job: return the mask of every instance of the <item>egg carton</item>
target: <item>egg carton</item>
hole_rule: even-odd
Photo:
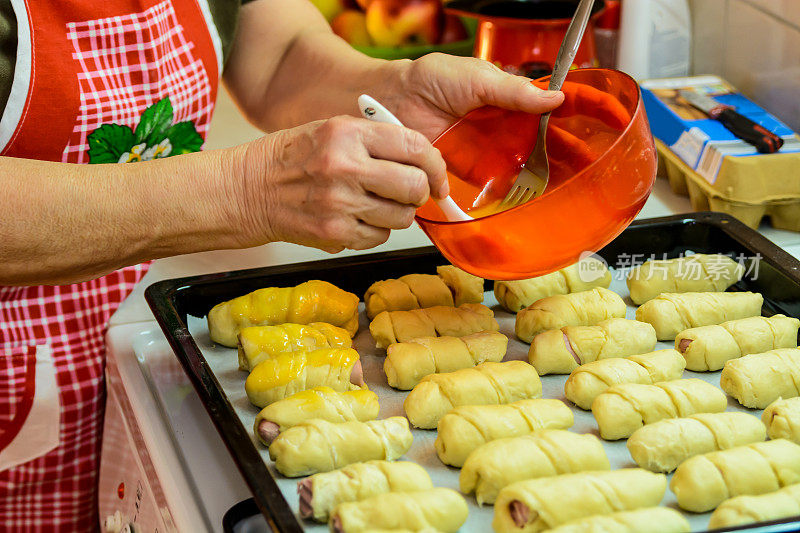
[[[685,163],[661,141],[655,139],[658,155],[658,176],[668,180],[673,192],[690,198],[693,211],[716,211],[732,215],[750,227],[756,229],[764,217],[768,216],[773,227],[793,231],[800,231],[800,154],[772,154],[763,158],[736,158],[726,157],[716,181],[712,184]]]

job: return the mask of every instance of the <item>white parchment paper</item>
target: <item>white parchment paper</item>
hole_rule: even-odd
[[[210,343],[206,320],[189,316],[188,322],[189,329],[245,427],[252,429],[258,409],[249,403],[244,390],[245,372],[238,370],[237,350]],[[366,383],[379,397],[381,407],[379,417],[404,416],[402,403],[408,393],[394,390],[388,386],[383,370],[384,352],[375,348],[361,303],[360,330],[354,340],[354,347],[360,354]],[[413,430],[414,443],[404,458],[419,464],[427,469],[435,485],[458,490],[459,469],[446,466],[439,461],[434,446],[436,432],[432,430]],[[567,375],[542,375],[543,397],[560,399],[572,408],[575,416],[575,423],[571,430],[580,433],[590,433],[599,437],[598,427],[591,412],[581,410],[565,399],[563,388]],[[514,338],[514,315],[502,310],[492,292],[486,292],[484,304],[493,308],[501,330],[510,340],[506,360],[518,359],[527,360],[528,345]],[[465,497],[469,505],[469,518],[461,530],[467,532],[490,532],[493,513],[493,506],[478,507],[473,496],[469,495]],[[253,435],[253,444],[260,452],[292,509],[298,513],[297,479],[285,478],[275,469],[266,449]],[[603,441],[612,469],[636,467],[627,449],[625,440],[611,442]],[[627,319],[635,318],[635,307],[630,300],[623,272],[611,270],[614,276],[610,289],[621,295],[628,304]],[[700,514],[685,513],[694,532],[706,530],[710,513]],[[684,377],[697,377],[719,387],[720,372],[701,373],[685,371]],[[743,408],[734,399],[729,398],[728,410],[748,412],[760,418],[762,411]],[[668,490],[661,504],[678,509],[674,495]],[[326,532],[328,527],[305,521],[304,527],[310,531]],[[673,343],[658,342],[656,349],[673,348]]]

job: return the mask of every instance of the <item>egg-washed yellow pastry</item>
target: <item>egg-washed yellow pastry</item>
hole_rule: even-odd
[[[774,492],[783,487],[800,482],[800,446],[785,439],[779,439],[751,444],[691,457],[679,465],[674,474],[670,483],[670,489],[676,494],[678,505],[684,510],[701,513],[713,510],[728,498],[743,495],[756,495]]]
[[[521,481],[508,486],[501,490],[495,504],[493,526],[495,533],[535,533],[553,528],[576,519],[597,515],[606,515],[616,512],[656,506],[660,504],[666,489],[666,477],[662,474],[656,474],[645,470],[632,468],[609,471],[587,472]]]
[[[656,340],[655,329],[648,323],[620,318],[612,318],[591,326],[568,326],[560,329],[544,331],[533,338],[528,353],[529,362],[535,367],[540,375],[551,374],[567,374],[584,364],[603,359],[623,357],[649,352],[655,348]]]
[[[385,311],[377,315],[370,324],[369,328],[378,348],[386,348],[393,343],[410,341],[421,337],[444,336],[460,337],[483,331],[496,331],[500,329],[491,309],[481,304],[464,304],[459,307],[440,306],[408,311]]]
[[[364,382],[358,353],[353,348],[327,348],[303,352],[285,353],[261,362],[254,368],[245,381],[245,390],[249,400],[254,405],[261,408],[299,392],[316,387],[327,386],[338,392],[367,388]]]
[[[494,440],[479,447],[472,452],[465,462],[459,477],[460,490],[465,493],[475,492],[476,498],[479,505],[486,503],[493,504],[501,490],[505,487],[519,481],[587,471],[609,470],[610,466],[601,442],[597,437],[589,434],[579,434],[564,430],[548,429],[522,436]]]
[[[800,444],[800,397],[774,400],[763,412],[761,419],[766,426],[768,435],[772,439],[783,438],[794,442]]]
[[[592,412],[598,424],[601,437],[607,440],[616,440],[629,437],[635,431],[643,426],[668,418],[686,417],[698,413],[711,412],[724,412],[727,406],[727,398],[720,389],[700,379],[680,379],[648,385],[633,383],[614,385],[596,397],[592,404]]]
[[[537,373],[533,367],[523,361],[510,361],[501,363],[487,362],[472,368],[463,369],[454,372],[428,375],[420,381],[407,396],[403,405],[409,420],[414,427],[426,429],[434,429],[442,417],[453,408],[465,405],[482,405],[505,404],[520,400],[540,397],[542,393],[542,386]]]
[[[306,325],[288,323],[274,326],[253,326],[240,329],[238,336],[239,370],[251,371],[256,365],[264,360],[284,352],[306,351],[321,348],[351,348],[352,340],[348,332],[342,328],[325,323],[316,322]]]
[[[779,314],[770,317],[755,316],[726,322],[721,324],[688,329],[678,334],[675,339],[675,347],[686,359],[686,368],[693,371],[715,371],[721,369],[728,360],[754,353],[761,353],[775,349],[797,347],[797,337],[800,320]]]
[[[639,354],[624,358],[603,359],[581,365],[572,371],[564,386],[565,397],[582,409],[589,410],[595,398],[612,386],[627,383],[652,384],[663,381],[669,381],[679,379],[683,374],[685,359],[674,349],[665,349],[647,353]]]
[[[454,533],[465,523],[468,515],[468,507],[465,499],[454,490],[443,488],[432,489],[410,492],[393,492],[381,494],[358,502],[349,502],[338,505],[332,514],[329,526],[333,533],[346,533],[373,532],[377,530]]]
[[[593,325],[611,318],[625,318],[626,305],[619,295],[605,288],[596,288],[586,291],[552,296],[538,300],[526,308],[518,312],[515,323],[515,331],[518,338],[530,344],[536,335],[546,330],[559,329],[568,326],[586,326]]]
[[[722,292],[740,280],[744,273],[744,266],[727,256],[719,254],[697,254],[678,258],[665,260],[650,260],[630,270],[626,281],[633,302],[639,305],[664,293],[707,292]]]
[[[587,257],[579,262],[552,273],[529,279],[510,281],[494,281],[494,293],[499,303],[509,312],[516,313],[541,299],[551,296],[576,292],[587,291],[596,287],[609,288],[612,277],[605,263],[591,257]]]
[[[605,515],[596,515],[571,521],[550,530],[549,533],[684,533],[689,533],[691,529],[687,519],[676,510],[665,507],[650,507],[628,511],[623,511]]]
[[[389,386],[401,390],[410,390],[424,377],[430,374],[450,372],[461,369],[473,367],[487,361],[500,362],[506,354],[508,339],[505,335],[495,331],[484,331],[462,337],[423,337],[407,342],[391,344],[387,349],[387,356],[384,362],[384,369]]]
[[[254,433],[264,445],[268,446],[280,432],[303,422],[317,418],[332,422],[365,421],[377,418],[379,411],[378,397],[375,393],[366,389],[338,392],[327,386],[322,386],[299,392],[264,407],[257,416],[254,425]]]
[[[276,287],[264,288],[214,306],[208,314],[208,321],[210,337],[213,342],[229,347],[237,347],[237,333],[244,327],[264,325],[275,325],[287,323],[308,324],[315,322],[324,322],[346,329],[352,338],[358,327],[358,297],[324,281],[312,280],[293,287],[280,288]]]
[[[762,294],[750,292],[695,292],[691,293],[663,293],[641,305],[636,311],[636,319],[653,325],[659,341],[673,340],[678,334],[686,329],[718,324],[729,321],[760,315],[763,299]]]
[[[498,439],[523,435],[544,429],[567,429],[573,425],[574,419],[572,412],[566,404],[557,399],[529,399],[501,405],[467,405],[454,408],[439,421],[437,428],[437,437],[434,444],[440,460],[450,466],[461,467],[471,452],[487,442]]]
[[[682,418],[665,419],[642,427],[634,432],[627,441],[627,447],[634,461],[642,468],[656,472],[671,472],[687,458],[698,455],[766,440],[766,431],[763,423],[756,417],[746,413],[736,412],[722,412],[720,413],[701,413]]]
[[[773,350],[758,354],[750,354],[737,359],[727,361],[720,375],[720,385],[723,390],[746,407],[764,409],[771,403],[779,398],[788,398],[800,396],[800,349],[794,348]]]
[[[800,515],[800,484],[794,484],[770,493],[754,496],[747,495],[734,497],[723,502],[715,509],[710,518],[708,528],[712,529],[732,527],[764,521],[770,521]]]
[[[333,471],[315,474],[298,482],[299,506],[301,517],[319,522],[327,522],[331,513],[338,504],[346,502],[360,501],[376,495],[391,492],[401,492],[433,489],[433,484],[426,470],[417,464],[409,461],[395,461],[375,460],[359,463],[355,463]]]
[[[385,419],[362,422],[356,421],[333,423],[318,419],[307,421],[286,430],[273,441],[269,448],[270,457],[275,463],[276,469],[286,477],[297,477],[334,470],[354,463],[375,460],[395,460],[407,452],[411,445],[413,438],[408,425],[408,421],[403,417],[396,416]]]

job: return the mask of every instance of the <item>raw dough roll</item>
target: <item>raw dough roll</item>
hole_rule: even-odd
[[[333,423],[318,419],[308,421],[288,429],[277,437],[269,447],[269,453],[278,471],[287,477],[297,477],[322,472],[327,472],[353,463],[374,460],[395,460],[407,452],[413,442],[407,419],[398,416],[385,419],[362,422],[356,421]]]
[[[320,386],[327,386],[339,392],[366,388],[363,377],[358,353],[352,348],[345,349],[321,349],[304,352],[285,353],[261,362],[254,368],[245,381],[245,390],[249,400],[254,405],[261,408],[298,392]]]
[[[668,418],[686,417],[698,413],[724,412],[727,406],[727,399],[720,389],[700,379],[692,378],[662,382],[651,385],[632,383],[614,385],[596,397],[592,404],[592,411],[598,424],[602,439],[615,440],[629,437],[634,431],[646,425]]]
[[[654,325],[658,340],[673,340],[681,331],[696,327],[719,324],[728,321],[760,315],[763,302],[762,294],[749,292],[714,293],[708,292],[697,292],[693,293],[664,293],[640,306],[636,311],[636,319]]]
[[[289,323],[275,326],[254,326],[241,329],[238,335],[238,354],[240,370],[251,371],[256,365],[264,360],[284,352],[306,351],[321,348],[351,348],[352,342],[349,333],[344,329],[325,323],[316,322],[308,325],[294,324]]]
[[[440,306],[408,311],[385,311],[377,315],[371,323],[369,328],[378,348],[385,348],[394,343],[401,342],[407,342],[420,337],[443,336],[450,336],[459,337],[482,331],[496,331],[500,329],[491,309],[481,304],[464,304],[459,307]]]
[[[460,490],[465,493],[475,492],[478,504],[488,503],[493,504],[502,488],[518,481],[586,471],[608,470],[610,466],[601,442],[595,436],[554,429],[538,431],[524,436],[494,440],[474,450],[467,459],[459,477]]]
[[[800,397],[776,400],[767,407],[762,414],[762,421],[767,427],[768,436],[772,439],[784,438],[800,444]]]
[[[726,361],[750,354],[759,353],[781,348],[796,348],[798,329],[800,320],[779,314],[771,317],[756,316],[727,322],[721,324],[688,329],[678,334],[675,339],[675,348],[685,356],[687,369],[694,371],[713,371],[722,369]]]
[[[757,522],[775,520],[800,515],[800,484],[794,484],[771,493],[754,496],[738,496],[724,501],[712,514],[709,521],[708,529],[725,528],[749,524]]]
[[[307,324],[314,322],[323,322],[344,328],[352,337],[358,329],[358,297],[324,281],[312,280],[293,287],[280,288],[274,287],[260,289],[243,296],[216,305],[208,314],[208,321],[210,337],[213,342],[229,347],[237,347],[237,335],[240,329],[248,326],[273,325],[288,323]]]
[[[449,288],[453,295],[455,306],[460,306],[466,303],[479,303],[483,302],[484,296],[484,279],[466,272],[452,265],[443,265],[437,267],[437,274]]]
[[[528,434],[543,429],[566,429],[572,426],[574,422],[572,411],[561,400],[549,399],[530,399],[502,405],[469,405],[454,408],[440,420],[437,429],[437,437],[434,444],[440,459],[445,464],[461,468],[472,451],[489,441]]]
[[[552,296],[539,300],[519,312],[516,317],[515,328],[516,335],[525,342],[530,343],[537,334],[543,331],[553,329],[559,329],[566,326],[582,326],[593,325],[610,318],[625,318],[626,305],[619,295],[605,288],[596,288],[588,291]]]
[[[743,495],[757,495],[773,492],[783,487],[800,482],[800,446],[784,439],[756,443],[691,457],[679,465],[674,474],[669,487],[676,494],[678,505],[684,510],[700,513],[711,511],[728,498]]]
[[[573,520],[595,515],[601,515],[659,505],[666,490],[666,477],[662,474],[657,474],[640,469],[622,469],[613,471],[587,472],[521,481],[505,487],[497,497],[492,525],[495,533],[534,533],[555,527]]]
[[[551,533],[689,533],[691,528],[686,518],[677,511],[666,507],[652,507],[629,511],[625,511],[604,515],[597,515],[568,522],[548,531]]]
[[[572,371],[564,386],[565,397],[582,409],[589,410],[595,398],[612,386],[627,383],[652,384],[663,381],[669,381],[679,379],[683,374],[685,360],[676,350],[666,349],[622,358],[603,359],[582,365]]]
[[[331,513],[339,503],[358,501],[383,493],[425,490],[434,488],[431,479],[425,469],[413,462],[376,460],[362,463],[355,463],[334,471],[316,474],[298,482],[299,506],[301,516],[306,519],[310,518],[319,522],[327,522]]]
[[[376,419],[379,412],[378,396],[373,392],[365,389],[341,392],[323,386],[300,392],[266,406],[257,415],[254,425],[254,432],[261,442],[268,446],[280,432],[306,421],[317,418],[331,422],[364,421]]]
[[[513,281],[494,281],[494,293],[499,303],[508,311],[516,313],[541,299],[551,296],[576,292],[587,291],[596,287],[609,288],[612,278],[611,274],[604,262],[591,257],[587,257],[579,262],[558,271],[535,278]]]
[[[649,260],[642,265],[632,268],[626,280],[633,302],[639,305],[664,293],[709,292],[723,292],[729,287],[739,281],[744,273],[744,266],[727,256],[719,254],[697,254],[668,260]]]
[[[726,362],[720,376],[720,386],[728,394],[738,400],[740,404],[750,408],[764,409],[771,403],[779,398],[790,398],[800,395],[800,349],[796,348],[774,350],[758,354],[752,354]]]
[[[581,365],[602,359],[622,357],[649,352],[655,348],[656,340],[655,329],[648,323],[620,318],[612,318],[591,326],[569,326],[556,330],[544,331],[533,338],[528,353],[529,361],[537,370],[540,375],[553,373],[560,374],[570,373]]]
[[[383,366],[389,385],[400,390],[410,390],[424,377],[429,374],[449,372],[465,368],[473,367],[486,361],[500,362],[506,354],[508,338],[499,332],[485,331],[462,337],[422,337],[408,342],[391,344],[387,349],[387,356]]]
[[[523,361],[510,361],[502,363],[487,362],[474,367],[447,373],[427,375],[408,395],[403,404],[409,420],[413,426],[425,429],[435,429],[439,421],[445,414],[455,407],[466,405],[487,405],[506,404],[520,400],[541,397],[542,385],[534,368]]]
[[[382,494],[357,502],[343,503],[337,506],[331,517],[330,528],[333,533],[373,532],[380,529],[391,530],[400,530],[429,533],[433,532],[454,533],[465,523],[468,515],[468,507],[465,499],[454,490],[442,488],[411,492],[394,492]]]
[[[635,431],[627,441],[628,450],[638,466],[656,472],[671,472],[689,457],[766,440],[765,427],[758,418],[746,413],[735,412],[697,414],[684,418],[670,418],[643,427]]]

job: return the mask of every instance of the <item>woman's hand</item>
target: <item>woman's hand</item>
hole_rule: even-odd
[[[286,241],[318,248],[334,253],[346,249],[364,249],[376,246],[387,240],[391,229],[404,229],[412,223],[415,209],[426,202],[430,193],[441,198],[448,193],[444,161],[439,153],[422,134],[407,128],[343,116],[277,132],[242,146],[233,156],[236,179],[242,184],[239,195],[240,215],[248,232],[246,246],[271,241]]]
[[[429,139],[433,140],[459,118],[478,107],[491,105],[507,109],[539,114],[555,108],[564,101],[563,93],[542,90],[531,83],[530,79],[509,74],[484,60],[434,53],[413,61],[397,61],[387,64],[389,75],[384,77],[387,81],[373,95],[393,112],[408,127],[421,132]]]

